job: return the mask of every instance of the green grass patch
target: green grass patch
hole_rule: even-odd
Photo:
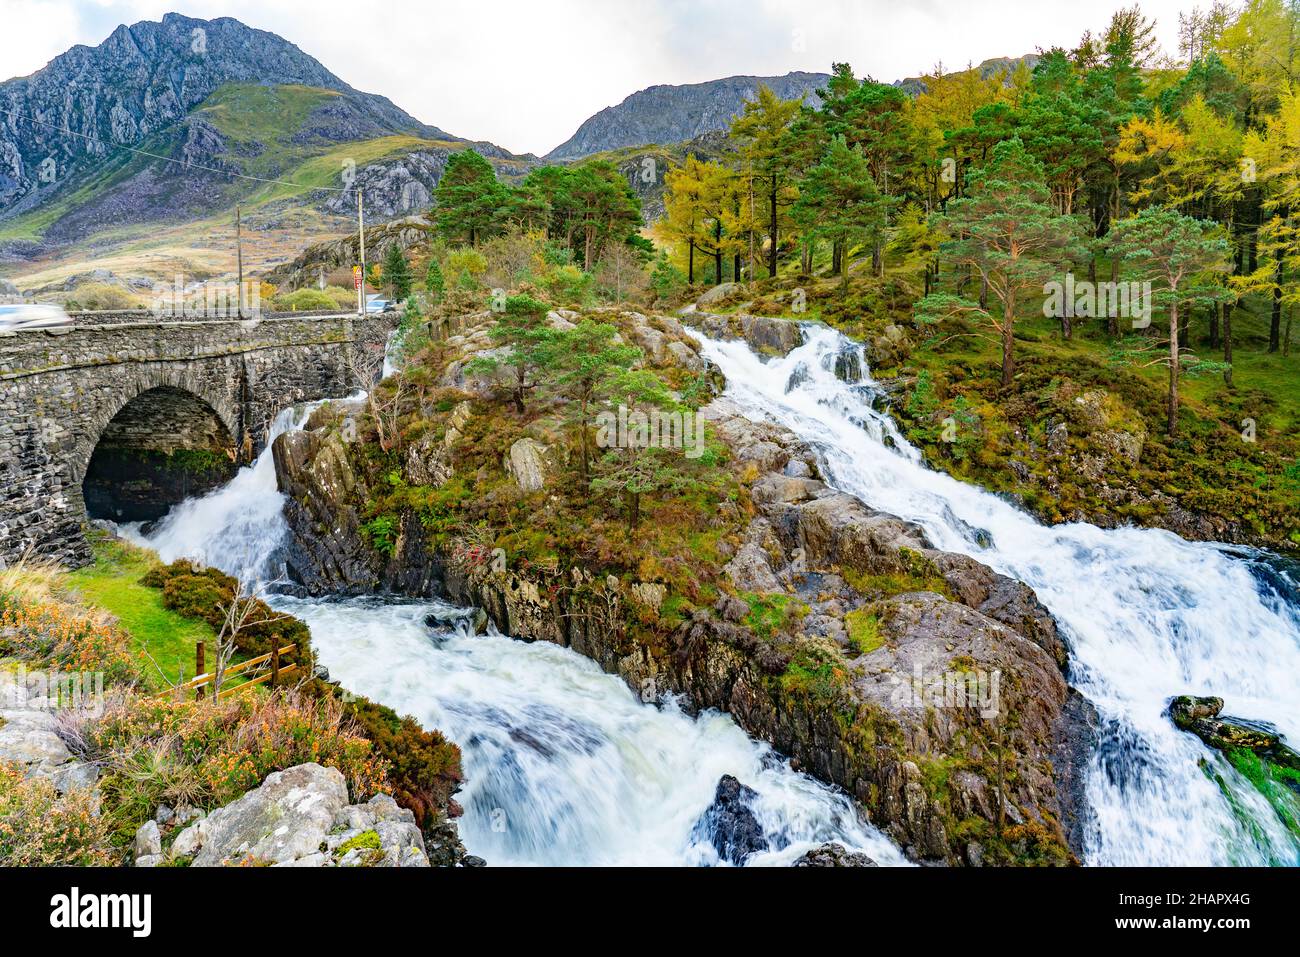
[[[117,618],[120,625],[131,637],[142,658],[148,653],[173,682],[183,670],[187,679],[194,676],[196,643],[205,642],[207,663],[211,665],[216,657],[213,631],[205,622],[187,618],[164,607],[162,591],[141,584],[140,579],[157,564],[157,559],[151,552],[101,534],[93,537],[94,563],[67,574],[68,585],[85,604],[105,610]],[[146,659],[142,669],[150,686],[161,690],[168,685]]]
[[[861,654],[868,654],[884,645],[885,639],[881,632],[879,617],[866,609],[860,609],[847,613],[845,619],[850,640]]]
[[[750,609],[743,621],[755,634],[764,639],[769,639],[802,617],[807,611],[806,607],[788,595],[782,594],[759,595],[754,593],[746,593],[741,596]]]

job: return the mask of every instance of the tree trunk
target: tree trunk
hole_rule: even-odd
[[[1013,384],[1015,371],[1013,327],[1013,315],[1012,310],[1008,308],[1004,313],[1004,323],[1001,336],[1002,344],[1001,384],[1003,388],[1008,388]]]
[[[1120,334],[1119,322],[1119,318],[1115,310],[1111,309],[1111,313],[1107,318],[1107,324],[1108,334],[1114,338],[1118,338]],[[1111,264],[1111,283],[1118,283],[1119,268],[1118,256],[1113,256]],[[1115,285],[1111,288],[1117,288]]]
[[[1235,303],[1225,303],[1223,313],[1223,339],[1224,361],[1227,365],[1224,374],[1225,385],[1229,388],[1233,388],[1233,372],[1232,368],[1233,354],[1233,343],[1231,318]]]
[[[777,276],[778,254],[778,189],[776,178],[773,177],[770,190],[770,213],[769,230],[770,234],[769,271],[772,277]]]
[[[723,272],[723,255],[721,243],[721,234],[722,228],[720,219],[715,221],[714,234],[714,247],[715,285],[720,284],[724,281]]]
[[[1279,351],[1280,343],[1282,304],[1282,271],[1281,252],[1280,247],[1275,254],[1275,265],[1268,353],[1275,353]]]
[[[1170,331],[1169,384],[1167,433],[1170,438],[1177,434],[1179,398],[1178,394],[1179,382],[1179,340],[1180,334],[1177,301],[1170,303]]]
[[[741,280],[741,257],[740,253],[735,253],[732,266],[733,273],[732,278],[734,282],[739,283]]]
[[[1220,300],[1215,306],[1209,317],[1209,340],[1208,345],[1210,349],[1217,349],[1220,344],[1220,328],[1222,320],[1223,308],[1223,304]]]
[[[688,285],[694,285],[694,262],[695,246],[694,241],[689,242],[688,265]]]

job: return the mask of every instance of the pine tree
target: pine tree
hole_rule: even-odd
[[[553,363],[555,350],[560,340],[558,334],[546,321],[547,305],[527,294],[507,297],[505,308],[489,331],[489,336],[502,354],[476,358],[467,365],[467,371],[473,374],[483,373],[492,374],[503,368],[508,372],[511,399],[518,414],[523,415],[526,408],[525,401],[530,391],[538,387],[542,371]]]
[[[1059,264],[1078,254],[1083,224],[1074,217],[1058,215],[1051,205],[1041,166],[1026,150],[1018,138],[996,144],[987,165],[970,173],[965,197],[949,201],[947,213],[936,217],[936,225],[955,238],[943,246],[944,255],[955,265],[969,268],[979,276],[983,288],[1000,302],[1001,310],[990,310],[979,303],[951,294],[932,294],[917,304],[916,314],[919,321],[937,321],[947,317],[971,315],[992,328],[1000,343],[1002,355],[1001,385],[1005,388],[1012,385],[1015,376],[1014,327],[1020,312],[1031,296],[1041,295],[1046,282],[1059,271]]]
[[[808,234],[824,238],[842,249],[840,260],[842,283],[847,287],[849,255],[852,245],[865,242],[874,250],[881,246],[891,201],[879,192],[867,161],[860,147],[849,148],[843,135],[836,135],[820,164],[811,169],[799,185],[800,196],[794,207],[794,218]],[[883,260],[873,256],[874,261],[883,264]]]
[[[433,303],[441,302],[445,292],[445,280],[437,257],[433,255],[430,259],[426,272],[425,287]]]
[[[753,203],[760,198],[767,211],[768,251],[768,267],[770,275],[776,276],[779,254],[781,207],[792,203],[791,182],[793,167],[789,127],[800,107],[799,100],[781,100],[767,85],[760,85],[757,97],[745,103],[739,116],[732,122],[730,134],[740,142],[740,154],[751,183],[749,201]]]
[[[472,247],[499,229],[509,205],[510,191],[497,180],[495,172],[485,158],[472,148],[451,155],[435,191],[436,203],[435,214],[439,230],[449,241],[466,242]]]
[[[394,242],[389,245],[384,257],[382,274],[384,283],[388,291],[390,301],[396,302],[405,300],[410,295],[412,283],[409,265],[399,243]]]
[[[1230,267],[1227,240],[1211,224],[1162,207],[1151,207],[1115,225],[1110,234],[1110,244],[1114,253],[1140,278],[1159,284],[1158,299],[1166,308],[1169,322],[1168,355],[1156,361],[1168,366],[1167,434],[1176,435],[1178,422],[1180,372],[1184,365],[1197,361],[1180,345],[1180,306],[1193,301],[1212,301],[1222,294],[1222,287],[1213,282],[1213,273],[1227,271]]]

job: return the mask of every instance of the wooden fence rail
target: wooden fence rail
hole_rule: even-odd
[[[296,663],[281,667],[280,657],[296,650],[297,644],[290,644],[281,648],[277,647],[270,652],[240,663],[221,672],[222,684],[229,678],[244,674],[269,662],[270,668],[267,672],[233,687],[223,689],[217,697],[222,698],[241,690],[268,682],[275,687],[282,678],[299,672],[299,667]],[[196,645],[196,677],[160,693],[155,697],[162,697],[179,692],[195,691],[196,699],[204,698],[207,689],[216,682],[217,674],[205,672],[205,644],[200,640]]]

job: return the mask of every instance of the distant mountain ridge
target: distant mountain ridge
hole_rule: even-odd
[[[206,21],[169,13],[160,21],[119,27],[98,47],[75,46],[32,75],[0,82],[0,141],[0,211],[33,207],[75,174],[95,164],[118,146],[134,146],[179,120],[226,83],[299,84],[344,94],[355,116],[372,129],[447,139],[455,138],[415,120],[382,96],[358,92],[288,41],[229,18]]]
[[[236,203],[243,203],[244,225],[254,231],[286,229],[285,238],[333,232],[355,214],[355,198],[347,186],[363,188],[368,218],[377,221],[426,211],[449,156],[472,145],[505,175],[517,175],[532,161],[489,143],[472,142],[415,119],[385,97],[356,90],[288,40],[229,18],[202,20],[169,13],[160,20],[120,26],[99,46],[76,45],[31,75],[0,82],[0,261],[28,263],[50,252],[85,255],[90,240],[111,233],[95,252],[200,223],[195,236],[209,230],[214,217],[232,221]]]
[[[571,137],[544,157],[547,161],[569,161],[596,153],[632,146],[677,144],[729,127],[732,118],[740,112],[745,101],[754,97],[760,85],[766,85],[784,99],[804,99],[812,105],[819,103],[814,93],[831,77],[823,73],[792,72],[782,76],[735,76],[694,84],[653,86],[630,95],[619,104],[602,110],[585,121]]]

